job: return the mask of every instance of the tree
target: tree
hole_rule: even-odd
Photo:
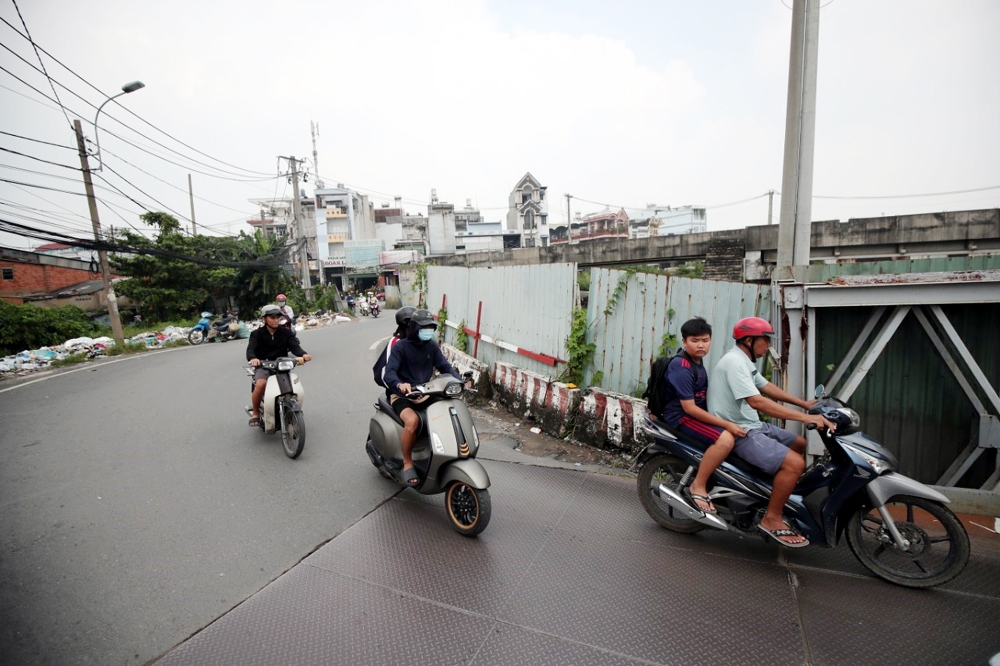
[[[224,239],[203,236],[187,237],[181,234],[179,221],[166,213],[152,212],[140,216],[148,225],[160,227],[155,241],[130,231],[117,232],[115,239],[139,250],[153,250],[156,254],[115,254],[109,258],[114,271],[126,275],[128,279],[116,283],[116,290],[139,304],[140,311],[151,320],[160,321],[187,316],[203,306],[213,292],[225,292],[233,288],[237,270],[218,265],[226,253]],[[192,258],[207,261],[210,265],[192,263]]]
[[[238,259],[247,262],[257,262],[274,261],[274,265],[263,267],[251,267],[240,269],[235,277],[237,305],[244,311],[251,312],[268,303],[272,303],[278,293],[294,291],[296,284],[280,262],[287,256],[287,247],[283,244],[285,240],[266,236],[258,229],[251,235],[241,232],[236,241]]]

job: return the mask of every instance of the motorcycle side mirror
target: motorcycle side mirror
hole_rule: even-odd
[[[818,400],[823,397],[825,392],[825,386],[822,384],[817,384],[815,391],[815,396]]]

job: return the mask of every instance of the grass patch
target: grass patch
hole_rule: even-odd
[[[146,351],[150,348],[144,343],[130,343],[126,341],[122,346],[116,345],[107,348],[105,352],[107,356],[116,356],[126,354],[140,353]]]
[[[74,365],[85,362],[88,360],[85,352],[79,352],[68,356],[65,358],[56,360],[51,362],[50,367],[55,368],[65,367]]]

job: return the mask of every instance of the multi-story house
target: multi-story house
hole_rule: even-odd
[[[510,193],[508,201],[509,205],[506,222],[506,230],[521,233],[521,247],[537,247],[549,245],[549,230],[547,220],[548,212],[547,189],[529,172],[521,178]]]
[[[686,206],[675,208],[648,203],[645,209],[634,212],[630,217],[630,238],[646,238],[656,236],[668,236],[678,234],[699,233],[707,231],[707,219],[705,209],[691,206]]]

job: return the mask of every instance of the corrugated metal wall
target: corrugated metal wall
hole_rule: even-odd
[[[833,264],[814,264],[809,267],[808,282],[825,282],[831,278],[842,275],[871,275],[917,273],[1000,269],[1000,255],[983,256],[943,257],[925,259],[910,259],[874,262],[848,262]]]
[[[963,391],[914,316],[910,312],[849,402],[862,417],[862,429],[889,448],[899,459],[902,473],[926,483],[935,483],[966,446],[978,428],[978,417]],[[1000,386],[1000,304],[990,303],[979,305],[942,307],[992,386]],[[827,381],[873,312],[873,308],[846,307],[824,309],[816,313],[816,367],[818,381]],[[960,484],[965,487],[980,487],[995,467],[995,452],[982,457]]]
[[[651,361],[655,359],[665,334],[676,336],[670,352],[678,350],[681,341],[680,328],[685,321],[695,316],[703,316],[713,327],[714,344],[707,360],[709,369],[731,347],[731,329],[740,318],[754,315],[768,317],[770,310],[770,289],[759,285],[674,277],[609,269],[593,268],[591,272],[588,311],[591,332],[588,339],[596,344],[594,366],[588,377],[588,382],[597,371],[603,373],[600,384],[604,388],[626,394],[639,395],[645,387]],[[621,280],[624,285],[612,308],[608,308]]]
[[[482,301],[481,333],[532,352],[567,360],[566,341],[570,333],[573,307],[576,301],[576,265],[569,263],[540,265],[505,266],[490,268],[443,267],[429,266],[427,270],[428,291],[427,296],[428,308],[436,315],[442,305],[442,297],[446,297],[447,318],[456,323],[464,321],[468,328],[475,329],[479,305]],[[499,360],[547,376],[558,376],[563,368],[562,364],[555,367],[481,341],[477,358],[489,364]],[[456,330],[448,329],[445,341],[453,345]]]

